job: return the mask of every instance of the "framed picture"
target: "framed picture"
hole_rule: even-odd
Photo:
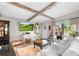
[[[51,26],[49,24],[49,30],[51,30]]]

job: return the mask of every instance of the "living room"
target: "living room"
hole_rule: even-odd
[[[72,40],[73,42],[72,38],[73,39],[79,39],[78,37],[79,33],[79,11],[78,6],[79,8],[79,3],[77,2],[71,2],[73,3],[69,2],[33,2],[35,3],[29,2],[3,2],[1,3],[0,4],[0,28],[1,26],[0,33],[0,40],[1,38],[0,47],[0,51],[1,49],[0,53],[1,53],[0,55],[5,56],[5,55],[7,56],[11,56],[9,55],[14,56],[62,56],[71,55],[75,56],[74,55],[78,56],[79,55],[78,50],[75,51],[76,48],[74,48],[74,50],[70,53],[67,52],[72,50],[68,49],[70,50],[67,49],[70,47]],[[78,41],[76,42],[71,45],[75,45],[73,44],[78,43]],[[7,41],[8,43],[5,42]],[[38,7],[39,5],[39,9]],[[52,52],[51,50],[52,48]],[[9,25],[6,25],[7,24]],[[68,39],[70,40],[67,40]],[[57,48],[58,47],[60,48]]]

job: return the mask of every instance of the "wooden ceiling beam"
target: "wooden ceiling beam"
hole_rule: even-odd
[[[55,2],[53,2],[51,3],[40,11],[40,13],[45,11],[49,9],[53,6]]]
[[[55,2],[50,3],[49,5],[44,8],[39,12],[28,19],[27,21],[29,21],[37,16],[47,10],[52,7],[52,4],[53,6]],[[52,21],[54,19],[53,17]]]
[[[35,10],[31,8],[21,4],[16,2],[8,2],[8,3],[16,6],[25,10],[27,10],[36,14],[34,15],[30,18],[28,20],[33,18],[37,16],[36,15],[40,14],[40,15],[44,16],[53,20],[54,18],[51,17],[42,13],[44,11],[48,9],[49,7],[50,6],[54,3],[56,2],[54,2],[49,5],[42,10],[40,12]]]
[[[21,4],[17,2],[6,2],[13,5],[14,5],[27,11],[27,10],[34,13],[37,13],[37,11],[31,8]]]

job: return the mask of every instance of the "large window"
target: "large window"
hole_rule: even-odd
[[[56,33],[58,31],[59,32],[60,31],[64,34],[66,34],[73,37],[76,36],[78,36],[79,34],[79,18],[77,17],[73,18],[67,19],[56,21],[56,27],[55,25],[56,29]]]
[[[71,36],[77,36],[77,31],[78,33],[77,29],[78,31],[78,19],[77,18],[73,18],[73,19],[66,20],[64,23],[64,32],[69,34]]]

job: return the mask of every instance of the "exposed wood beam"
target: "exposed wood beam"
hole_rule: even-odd
[[[54,18],[49,16],[42,13],[43,14],[39,14],[42,15],[52,20],[54,20]]]
[[[54,18],[44,14],[42,12],[49,8],[49,6],[53,5],[51,4],[47,6],[47,7],[40,11],[40,12],[31,8],[21,4],[16,2],[8,2],[8,3],[19,7],[25,10],[32,11],[30,12],[36,13],[34,17],[34,15],[30,18],[28,20],[32,18],[33,16],[33,18],[37,16],[36,15],[40,14],[40,15],[44,16],[53,20]],[[54,1],[53,3],[55,3]]]
[[[53,2],[51,3],[43,9],[40,11],[40,13],[45,11],[52,7],[53,6],[55,2]]]
[[[28,21],[29,21],[37,16],[47,10],[53,6],[55,2],[53,2],[51,3],[39,12],[28,19]],[[53,19],[52,18],[52,20],[53,20]]]
[[[14,5],[27,11],[27,10],[33,12],[33,13],[37,13],[37,11],[31,8],[21,4],[17,2],[6,2],[13,5]]]

